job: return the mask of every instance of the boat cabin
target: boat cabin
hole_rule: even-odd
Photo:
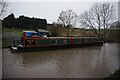
[[[34,31],[23,31],[22,35],[23,33],[22,37],[34,37],[38,38],[42,37],[46,38],[48,33],[50,33],[48,31],[41,29],[37,29]]]

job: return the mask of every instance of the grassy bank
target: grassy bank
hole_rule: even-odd
[[[15,34],[20,37],[22,35],[22,31],[24,30],[20,29],[14,29],[2,28],[2,34],[6,33],[7,32],[11,32]]]
[[[16,37],[20,37],[22,35],[22,31],[24,30],[20,29],[14,29],[2,28],[2,47],[7,47],[11,46],[12,42],[12,38]]]

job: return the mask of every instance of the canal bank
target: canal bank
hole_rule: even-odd
[[[118,45],[115,43],[106,43],[102,46],[99,46],[85,47],[69,49],[60,50],[42,51],[29,52],[15,53],[10,53],[10,50],[8,49],[3,49],[3,73],[2,77],[5,78],[102,78],[106,77],[115,72],[118,68]]]

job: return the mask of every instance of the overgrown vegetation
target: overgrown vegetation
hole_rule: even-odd
[[[55,35],[58,35],[58,36],[81,36],[81,37],[95,37],[96,35],[92,32],[92,29],[80,29],[80,28],[66,28],[66,27],[59,27],[59,28],[53,26],[53,27],[49,27],[47,29],[49,32],[54,33]],[[69,33],[67,34],[67,33]],[[67,32],[66,32],[67,31]],[[71,33],[70,32],[71,32]],[[69,34],[69,35],[68,35]]]
[[[12,28],[19,29],[38,29],[36,28],[46,29],[47,27],[47,20],[45,19],[36,18],[32,17],[33,18],[28,17],[21,15],[23,16],[19,16],[19,18],[15,18],[13,13],[9,15],[2,20],[2,26],[7,28],[14,29]]]

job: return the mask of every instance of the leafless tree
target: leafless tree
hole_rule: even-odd
[[[87,27],[91,29],[93,29],[93,31],[96,35],[97,37],[98,35],[95,22],[92,20],[90,15],[88,11],[87,11],[85,12],[80,16],[80,20],[81,26]]]
[[[2,18],[6,11],[7,3],[5,0],[0,0],[0,20]]]
[[[75,28],[77,21],[77,16],[75,12],[72,11],[74,10],[64,10],[66,11],[62,11],[59,15],[58,20],[59,24],[60,22],[64,28],[65,31],[67,36],[68,36],[72,35],[73,31],[73,28]]]
[[[109,26],[113,23],[113,18],[114,20],[113,15],[114,12],[113,5],[110,5],[110,3],[104,3],[102,4],[101,5],[101,20],[102,18],[101,22],[102,20],[102,24],[104,31],[104,37],[106,37],[107,30]]]
[[[113,10],[113,5],[110,5],[110,3],[95,3],[91,8],[89,11],[87,11],[80,15],[80,19],[79,22],[80,22],[82,26],[87,27],[91,29],[93,29],[93,30],[96,35],[96,36],[100,36],[101,32],[101,28],[105,29],[104,30],[104,34],[106,37],[106,29],[109,27],[113,20],[113,14],[114,8]]]
[[[95,23],[94,27],[95,25],[98,29],[98,36],[100,36],[100,32],[101,24],[101,19],[100,15],[101,15],[100,11],[102,11],[100,9],[101,5],[97,3],[93,5],[94,7],[93,6],[89,12],[90,16],[90,18],[94,21],[92,22],[96,22]]]

